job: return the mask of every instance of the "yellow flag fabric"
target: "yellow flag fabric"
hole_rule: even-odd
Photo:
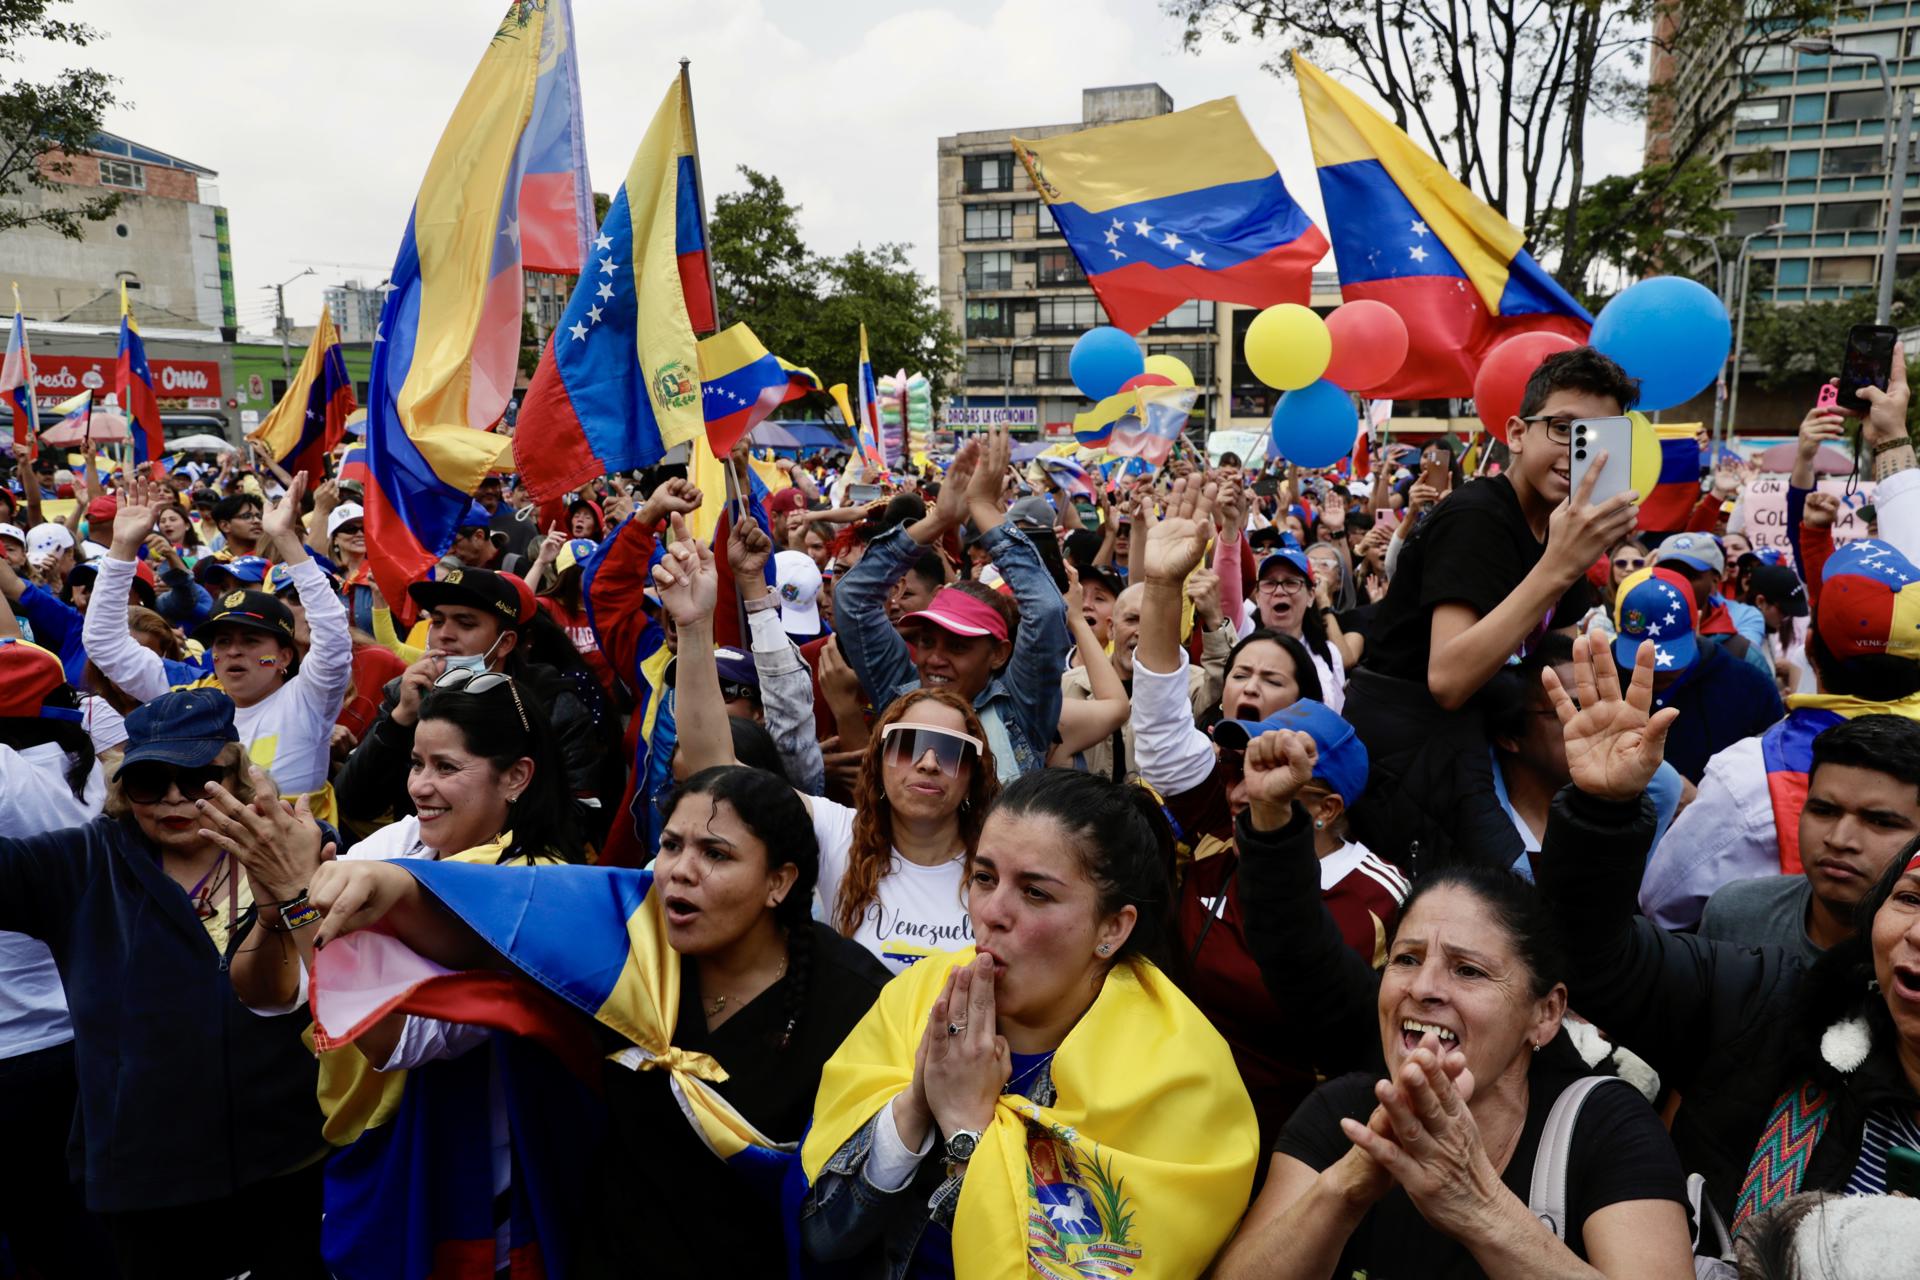
[[[952,1232],[956,1280],[1097,1276],[1187,1277],[1200,1275],[1233,1232],[1244,1210],[1260,1151],[1256,1118],[1225,1041],[1193,1004],[1151,963],[1130,961],[1114,966],[1095,1002],[1059,1047],[1051,1063],[1056,1103],[1044,1108],[1019,1095],[1002,1095],[963,1182]],[[894,979],[824,1068],[813,1125],[801,1151],[804,1171],[814,1181],[830,1157],[911,1082],[915,1052],[933,1004],[952,969],[975,958],[970,949],[928,956]],[[1069,1226],[1045,1210],[1064,1203],[1079,1209]]]

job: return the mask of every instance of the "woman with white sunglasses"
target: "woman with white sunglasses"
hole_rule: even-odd
[[[976,846],[987,809],[999,790],[991,751],[974,707],[952,690],[935,686],[916,689],[890,703],[874,727],[863,759],[852,809],[802,792],[821,851],[818,890],[827,924],[865,947],[897,974],[927,955],[967,947],[974,941],[964,893],[964,863]],[[710,548],[682,534],[676,518],[676,539],[653,571],[661,600],[677,623],[676,719],[682,764],[688,774],[735,762],[731,734],[715,668],[712,620],[719,580]],[[770,676],[771,664],[762,664],[762,693],[771,723],[781,702]],[[755,628],[757,660],[767,657]],[[811,713],[811,694],[795,702]],[[806,685],[805,667],[799,666],[798,680]]]

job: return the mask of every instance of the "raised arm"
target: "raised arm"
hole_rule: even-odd
[[[651,572],[663,606],[674,617],[678,632],[675,667],[677,745],[687,775],[712,767],[735,763],[730,725],[720,687],[714,651],[713,614],[717,601],[719,580],[712,549],[689,534],[683,518],[677,512],[672,518],[674,539]]]
[[[1062,700],[1059,724],[1059,740],[1049,757],[1068,764],[1074,755],[1107,739],[1126,721],[1130,708],[1129,698],[1111,660],[1084,616],[1080,581],[1077,571],[1069,563],[1066,568],[1070,584],[1066,599],[1066,616],[1070,632],[1091,686],[1091,699]]]
[[[825,772],[813,711],[812,678],[803,658],[786,635],[764,577],[764,567],[772,552],[771,539],[755,520],[731,524],[726,555],[740,603],[747,611],[752,656],[759,682],[765,724],[792,782],[804,793],[818,795],[824,792]]]
[[[161,496],[154,481],[136,476],[123,488],[115,517],[111,548],[99,571],[83,625],[83,637],[88,656],[112,684],[129,696],[143,702],[167,692],[170,686],[162,658],[133,640],[126,621],[137,555],[153,525]]]

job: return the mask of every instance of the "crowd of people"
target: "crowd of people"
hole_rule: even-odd
[[[288,475],[266,459],[132,471],[21,462],[0,502],[0,1127],[0,1277],[860,1276],[865,1277],[1843,1277],[1907,1274],[1919,1252],[1920,1048],[1920,487],[1901,355],[1857,427],[1875,491],[1870,536],[1835,545],[1841,499],[1814,486],[1813,455],[1847,423],[1822,407],[1802,423],[1783,546],[1760,545],[1734,471],[1708,466],[1686,528],[1644,530],[1635,493],[1598,500],[1572,480],[1572,424],[1630,410],[1637,383],[1586,346],[1545,358],[1502,440],[1388,448],[1334,473],[1178,451],[1164,468],[1065,489],[1057,472],[1013,464],[1003,430],[878,475],[849,455],[729,460],[724,512],[676,466],[606,477],[543,509],[509,476],[482,483],[439,565],[389,600],[369,567],[365,495],[341,476]]]

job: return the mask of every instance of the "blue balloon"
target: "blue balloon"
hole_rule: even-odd
[[[1082,394],[1097,401],[1117,393],[1126,381],[1144,372],[1144,356],[1137,341],[1130,335],[1112,326],[1100,326],[1089,330],[1076,341],[1070,355],[1069,368],[1071,379]]]
[[[1282,395],[1272,417],[1271,439],[1274,452],[1296,466],[1312,469],[1331,466],[1351,451],[1358,435],[1358,416],[1351,394],[1324,378]]]
[[[1612,298],[1597,317],[1590,338],[1591,345],[1617,362],[1629,374],[1641,380],[1641,395],[1635,407],[1650,412],[1675,407],[1713,385],[1725,363],[1731,347],[1731,326],[1725,306],[1713,292],[1694,280],[1666,275],[1643,280]]]

